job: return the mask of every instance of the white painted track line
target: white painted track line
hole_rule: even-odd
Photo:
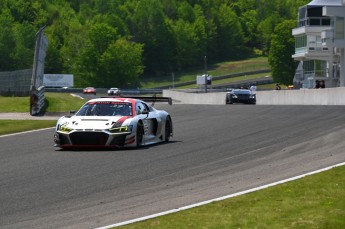
[[[53,129],[56,127],[47,127],[49,128],[37,129],[38,130],[25,131],[11,134],[1,135],[0,134],[0,138],[11,136],[13,136],[23,134],[35,132],[41,131],[44,130]]]

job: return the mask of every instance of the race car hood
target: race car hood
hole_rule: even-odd
[[[115,123],[121,124],[125,121],[131,118],[132,117],[124,116],[73,116],[71,117],[65,117],[60,120],[59,119],[59,124],[67,127],[73,129],[108,129],[112,127]]]

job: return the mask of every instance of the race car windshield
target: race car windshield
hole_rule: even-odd
[[[236,94],[251,94],[250,90],[233,90],[233,93]]]
[[[105,102],[101,101],[103,102],[90,102],[86,104],[80,109],[76,115],[77,116],[132,116],[132,104],[130,103],[109,102]]]

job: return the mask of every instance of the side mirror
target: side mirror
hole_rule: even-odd
[[[73,115],[77,112],[75,110],[71,110],[70,113],[72,115]]]

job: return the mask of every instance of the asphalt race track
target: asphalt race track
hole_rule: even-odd
[[[157,104],[156,108],[163,108],[171,113],[174,125],[174,137],[171,142],[133,150],[61,151],[52,147],[53,129],[11,136],[0,137],[0,228],[95,228],[184,206],[270,183],[343,162],[345,161],[345,115],[345,106],[304,106],[206,105],[165,105]]]

